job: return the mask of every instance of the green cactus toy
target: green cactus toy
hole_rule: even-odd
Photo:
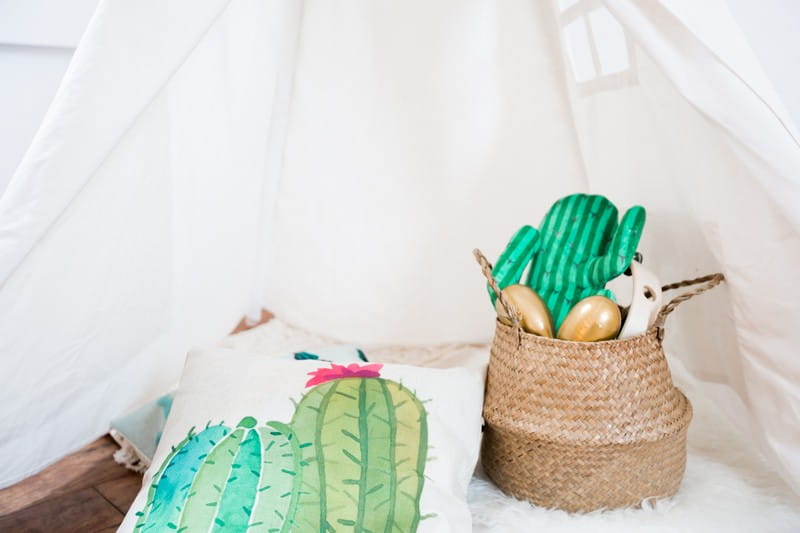
[[[245,416],[234,430],[221,424],[208,427],[196,434],[193,427],[185,439],[174,447],[154,476],[136,526],[136,532],[173,530],[181,533],[239,531],[273,533],[300,532],[319,533],[349,531],[414,533],[421,519],[420,504],[428,446],[427,414],[421,402],[404,385],[378,377],[381,364],[332,366],[315,371],[306,386],[313,386],[298,404],[290,425],[272,421],[257,429],[255,418]]]
[[[493,269],[501,288],[518,282],[525,267],[531,262],[526,283],[539,294],[550,308],[556,331],[574,304],[587,296],[600,295],[615,299],[612,292],[604,288],[606,283],[621,274],[628,268],[638,246],[645,220],[645,209],[637,205],[628,210],[618,224],[618,209],[604,196],[576,194],[558,200],[551,208],[542,221],[533,246],[516,238],[524,229],[527,235],[534,234],[524,226],[511,241]],[[514,268],[507,270],[510,274],[501,280],[496,275],[503,277],[504,258],[519,257],[520,261],[527,257],[529,248],[534,250],[524,265],[515,264]]]

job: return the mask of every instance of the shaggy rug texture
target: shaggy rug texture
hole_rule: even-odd
[[[693,403],[694,417],[689,430],[687,467],[685,477],[678,493],[672,499],[647,502],[642,508],[602,511],[586,514],[572,514],[562,511],[537,507],[504,495],[478,470],[470,486],[468,496],[473,515],[473,532],[544,532],[595,533],[738,532],[781,533],[800,532],[800,501],[759,453],[753,440],[716,407],[722,401],[726,402],[726,412],[740,412],[743,420],[745,415],[738,398],[727,387],[698,381],[691,376],[678,359],[669,359],[675,383]],[[448,345],[424,347],[364,346],[370,361],[397,362],[444,368],[454,366],[486,366],[488,359],[488,345]],[[266,324],[222,340],[221,346],[265,353],[275,353],[318,345],[335,344],[334,340],[296,329],[277,319]]]

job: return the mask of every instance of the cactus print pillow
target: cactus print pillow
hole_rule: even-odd
[[[466,490],[478,457],[484,381],[479,371],[464,369],[436,369],[373,363],[336,364],[311,360],[296,362],[265,358],[241,352],[223,359],[209,350],[190,353],[167,426],[141,491],[119,531],[127,532],[357,532],[470,532],[471,517],[466,502]]]

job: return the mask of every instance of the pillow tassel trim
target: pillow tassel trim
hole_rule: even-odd
[[[128,469],[138,473],[144,473],[150,465],[149,459],[130,441],[121,433],[112,428],[108,431],[111,436],[120,447],[119,449],[114,452],[113,457],[114,461]]]

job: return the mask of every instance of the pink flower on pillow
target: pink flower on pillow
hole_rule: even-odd
[[[357,363],[352,363],[346,366],[331,363],[331,368],[321,368],[309,373],[313,377],[306,383],[306,387],[310,387],[316,385],[329,381],[338,379],[355,377],[368,378],[380,377],[379,371],[382,369],[383,364],[372,364],[360,365]]]

